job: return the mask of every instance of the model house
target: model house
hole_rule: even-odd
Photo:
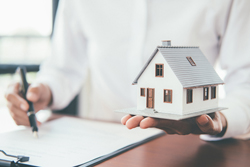
[[[157,47],[140,73],[133,83],[137,85],[138,89],[137,96],[137,110],[154,109],[154,111],[162,113],[168,113],[181,115],[211,109],[216,109],[218,106],[218,85],[224,83],[198,47],[185,47],[171,46],[171,41],[167,41],[163,41],[163,45]]]
[[[162,42],[162,46],[158,46],[132,84],[137,86],[137,108],[124,109],[117,111],[131,114],[138,115],[177,120],[192,117],[203,114],[219,111],[227,108],[218,107],[218,85],[224,83],[198,47],[171,46],[171,40],[166,40]]]

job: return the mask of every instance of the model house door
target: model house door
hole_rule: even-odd
[[[147,88],[147,108],[154,108],[154,89],[151,88]]]

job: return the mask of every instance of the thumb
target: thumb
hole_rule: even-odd
[[[41,87],[38,85],[32,85],[28,88],[27,95],[28,96],[26,96],[29,101],[33,102],[37,102],[39,100],[41,92]]]
[[[219,118],[218,119],[218,115],[216,114],[214,119],[213,119],[208,115],[202,115],[196,118],[196,120],[197,124],[201,131],[205,133],[206,134],[216,135],[217,134],[221,132],[222,130],[222,125]]]

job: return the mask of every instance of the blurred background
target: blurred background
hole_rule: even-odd
[[[59,0],[0,0],[0,113],[3,113],[6,109],[6,101],[4,97],[5,91],[7,87],[13,80],[14,73],[17,66],[21,65],[25,65],[28,71],[27,76],[28,82],[32,82],[35,79],[36,73],[39,69],[40,63],[47,57],[51,55],[51,38],[53,34],[53,29],[56,12]],[[1,117],[5,117],[2,114]]]

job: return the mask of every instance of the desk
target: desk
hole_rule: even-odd
[[[118,156],[106,161],[96,166],[105,167],[116,166],[123,167],[127,166],[132,167],[161,167],[165,166],[170,167],[224,167],[241,167],[250,166],[250,140],[244,140],[228,139],[223,141],[211,142],[206,142],[199,139],[199,136],[193,135],[182,136],[174,135],[165,135],[148,143],[147,143],[122,154]]]
[[[125,166],[134,167],[161,167],[165,166],[170,167],[206,167],[210,166],[215,167],[241,167],[250,166],[250,140],[242,140],[230,139],[221,141],[213,142],[206,142],[199,139],[199,136],[195,135],[180,136],[176,135],[166,135],[149,142],[142,145],[97,165],[99,167],[104,167],[117,166],[121,167]],[[2,116],[0,111],[0,123],[9,123],[14,124],[10,116],[8,116],[6,112],[6,117]],[[53,114],[49,119],[54,119],[62,117],[62,115]]]

